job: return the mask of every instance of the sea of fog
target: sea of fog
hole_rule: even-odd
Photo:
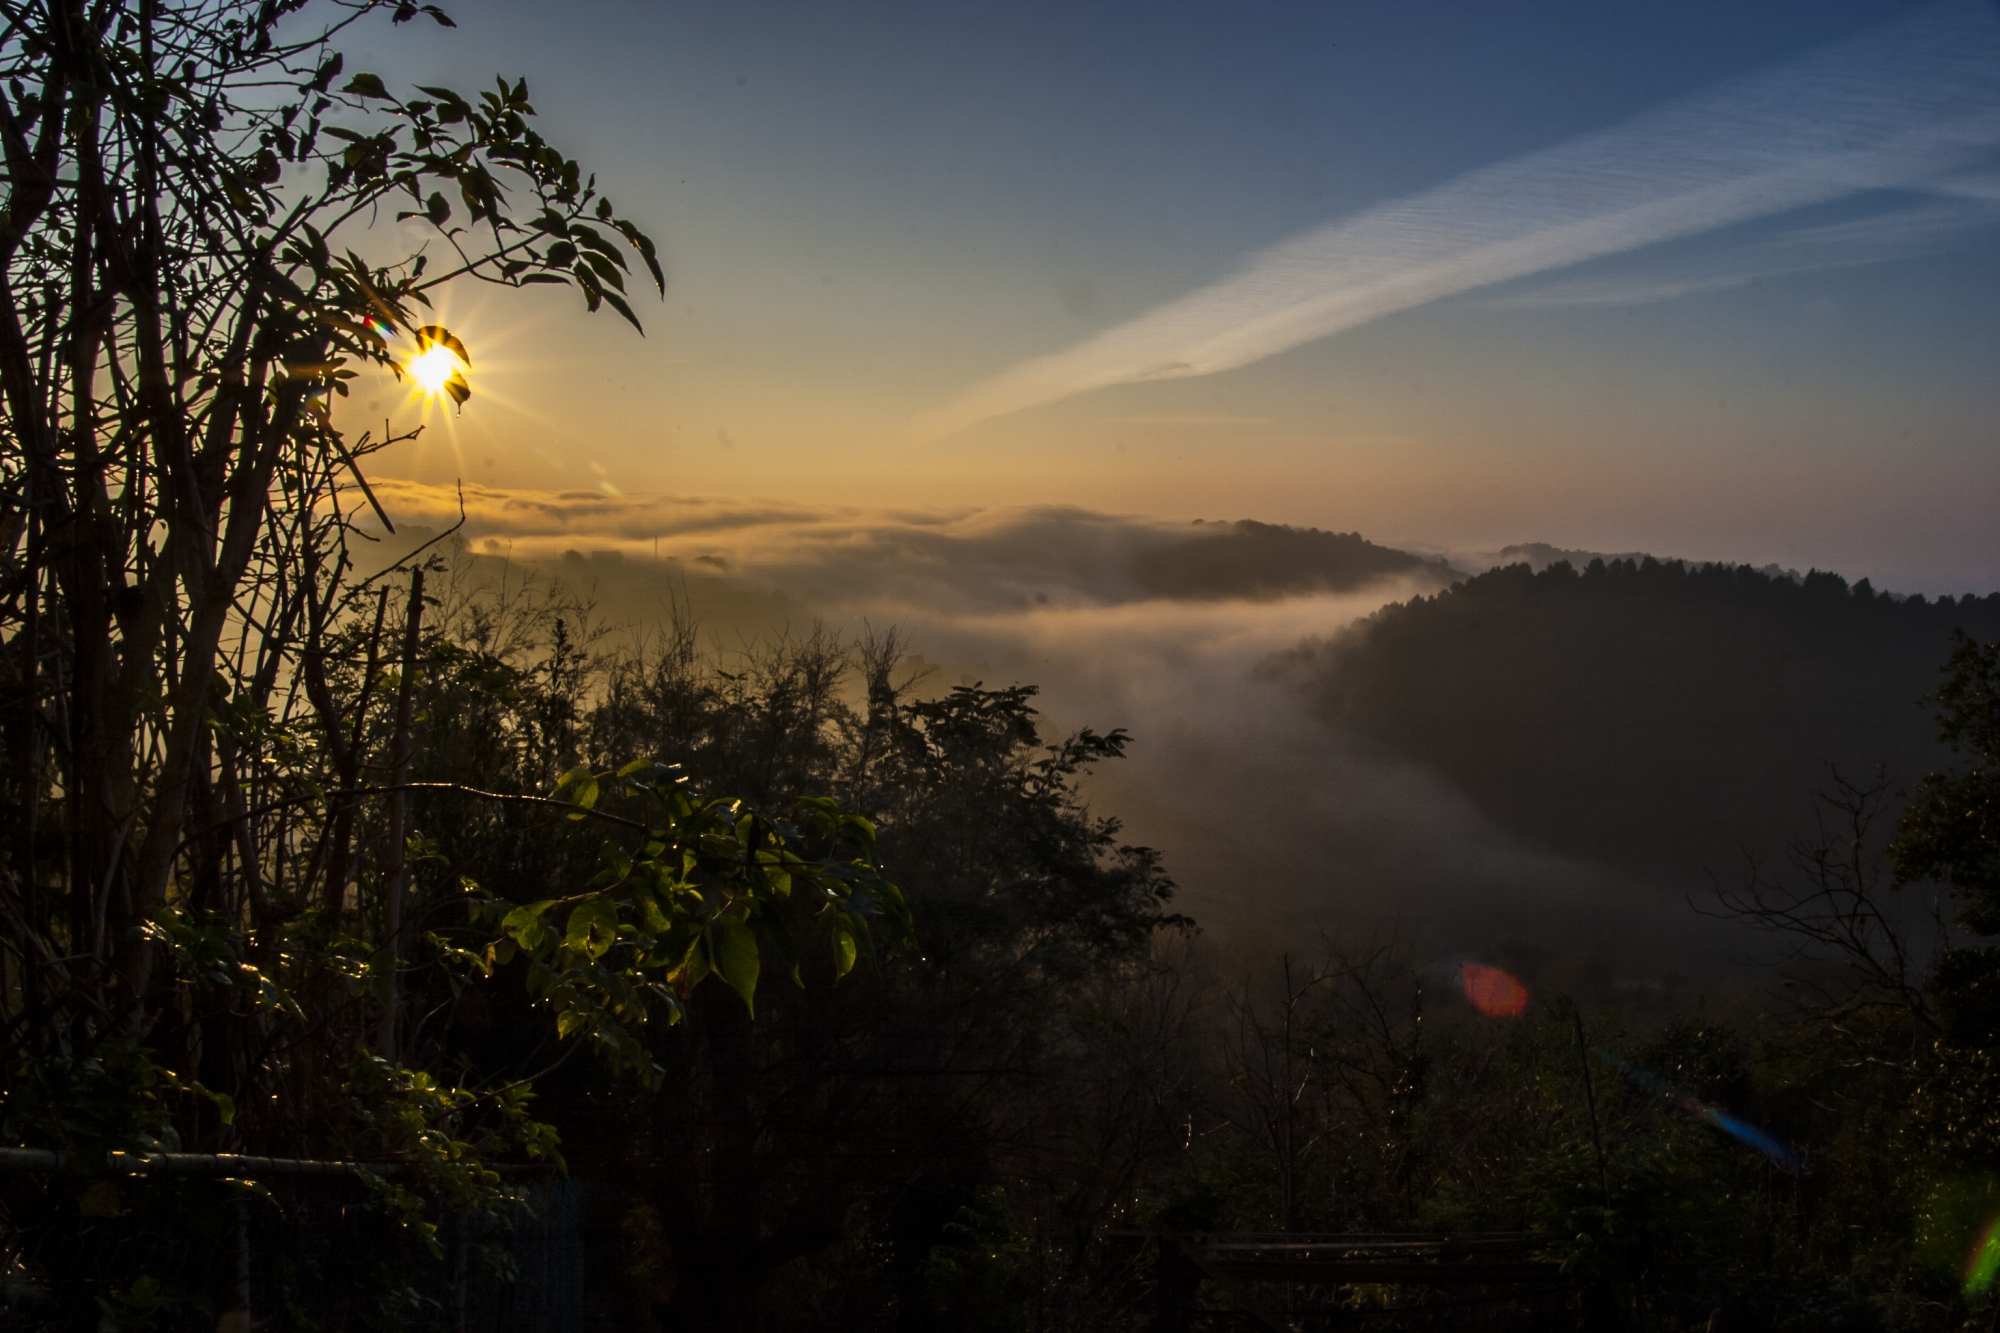
[[[777,635],[823,626],[850,638],[897,629],[921,694],[962,684],[1037,685],[1048,735],[1086,727],[1130,733],[1128,758],[1102,767],[1086,787],[1094,809],[1122,819],[1126,840],[1159,848],[1180,888],[1177,903],[1223,951],[1311,950],[1319,932],[1395,937],[1421,958],[1494,957],[1572,991],[1657,997],[1738,974],[1755,941],[1692,910],[1708,886],[1703,873],[1648,879],[1526,846],[1433,771],[1372,749],[1326,723],[1272,660],[1305,640],[1328,638],[1389,603],[1436,591],[1444,581],[1436,569],[1378,579],[1348,591],[1202,600],[1150,596],[1131,575],[1135,554],[1186,534],[1187,526],[1066,509],[883,513],[586,492],[447,491],[389,481],[376,490],[401,530],[363,557],[377,560],[451,531],[433,550],[457,549],[461,581],[555,580],[588,594],[612,635],[642,638],[676,613],[695,617],[710,649],[725,660]]]

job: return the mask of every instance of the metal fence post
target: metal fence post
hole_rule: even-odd
[[[233,1302],[217,1322],[217,1333],[250,1333],[254,1326],[251,1285],[251,1244],[247,1193],[238,1188],[233,1201],[234,1229],[234,1270],[232,1288]],[[225,1185],[234,1184],[225,1180]]]

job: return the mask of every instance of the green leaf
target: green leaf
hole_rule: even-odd
[[[343,93],[356,96],[379,99],[392,100],[380,77],[372,73],[361,72],[354,75],[348,84],[341,89]]]
[[[714,969],[738,994],[754,1015],[754,996],[760,969],[759,951],[754,933],[746,923],[735,917],[717,918],[711,930]]]
[[[434,345],[443,346],[466,365],[470,366],[469,353],[462,341],[442,326],[426,325],[416,330],[416,338],[420,349]],[[588,775],[588,767],[583,767],[581,771]],[[571,770],[572,774],[579,770]]]
[[[682,961],[681,969],[686,975],[679,979],[689,988],[697,984],[711,972],[708,934],[705,929],[693,936]]]
[[[194,1091],[212,1102],[217,1108],[221,1125],[226,1126],[232,1125],[235,1118],[236,1110],[233,1098],[227,1094],[214,1091],[195,1081],[191,1086]]]
[[[606,289],[601,291],[601,298],[610,304],[634,329],[643,334],[643,325],[624,298],[614,291]]]
[[[594,961],[612,948],[617,940],[618,916],[615,906],[608,900],[600,896],[587,899],[572,911],[567,923],[565,943],[569,948],[584,953]]]
[[[620,269],[601,254],[590,251],[581,257],[598,276],[608,291],[623,292],[623,278]]]
[[[857,955],[857,945],[854,937],[846,928],[836,928],[833,933],[833,944],[837,977],[845,977],[854,967]]]
[[[508,913],[501,921],[502,930],[518,942],[521,948],[532,953],[538,948],[545,934],[544,913],[553,904],[555,900],[543,900],[536,903],[522,906]]]
[[[323,63],[306,87],[313,92],[325,92],[330,86],[331,80],[343,70],[344,58],[341,53],[335,52]]]

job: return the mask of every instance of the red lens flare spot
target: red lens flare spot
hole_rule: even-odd
[[[1459,975],[1461,987],[1469,1003],[1483,1014],[1492,1017],[1518,1017],[1525,1011],[1529,998],[1527,989],[1518,979],[1503,970],[1481,964],[1468,962],[1460,966]]]

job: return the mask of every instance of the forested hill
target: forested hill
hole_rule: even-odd
[[[1548,851],[1637,868],[1736,873],[1745,849],[1771,855],[1809,819],[1807,796],[1827,783],[1829,763],[1864,778],[1881,762],[1898,788],[1947,762],[1923,695],[1937,684],[1956,628],[1986,641],[2000,636],[2000,597],[1898,600],[1825,572],[1796,580],[1746,568],[1645,561],[1496,569],[1437,594],[1387,608],[1331,642],[1301,650],[1293,660],[1326,716],[1375,744],[1438,769],[1498,820]]]
[[[1197,534],[1137,553],[1131,571],[1143,589],[1157,596],[1194,599],[1267,598],[1294,593],[1348,591],[1376,579],[1394,575],[1427,575],[1441,587],[1457,573],[1444,563],[1372,543],[1355,533],[1335,533],[1244,520],[1231,524],[1201,524]]]

